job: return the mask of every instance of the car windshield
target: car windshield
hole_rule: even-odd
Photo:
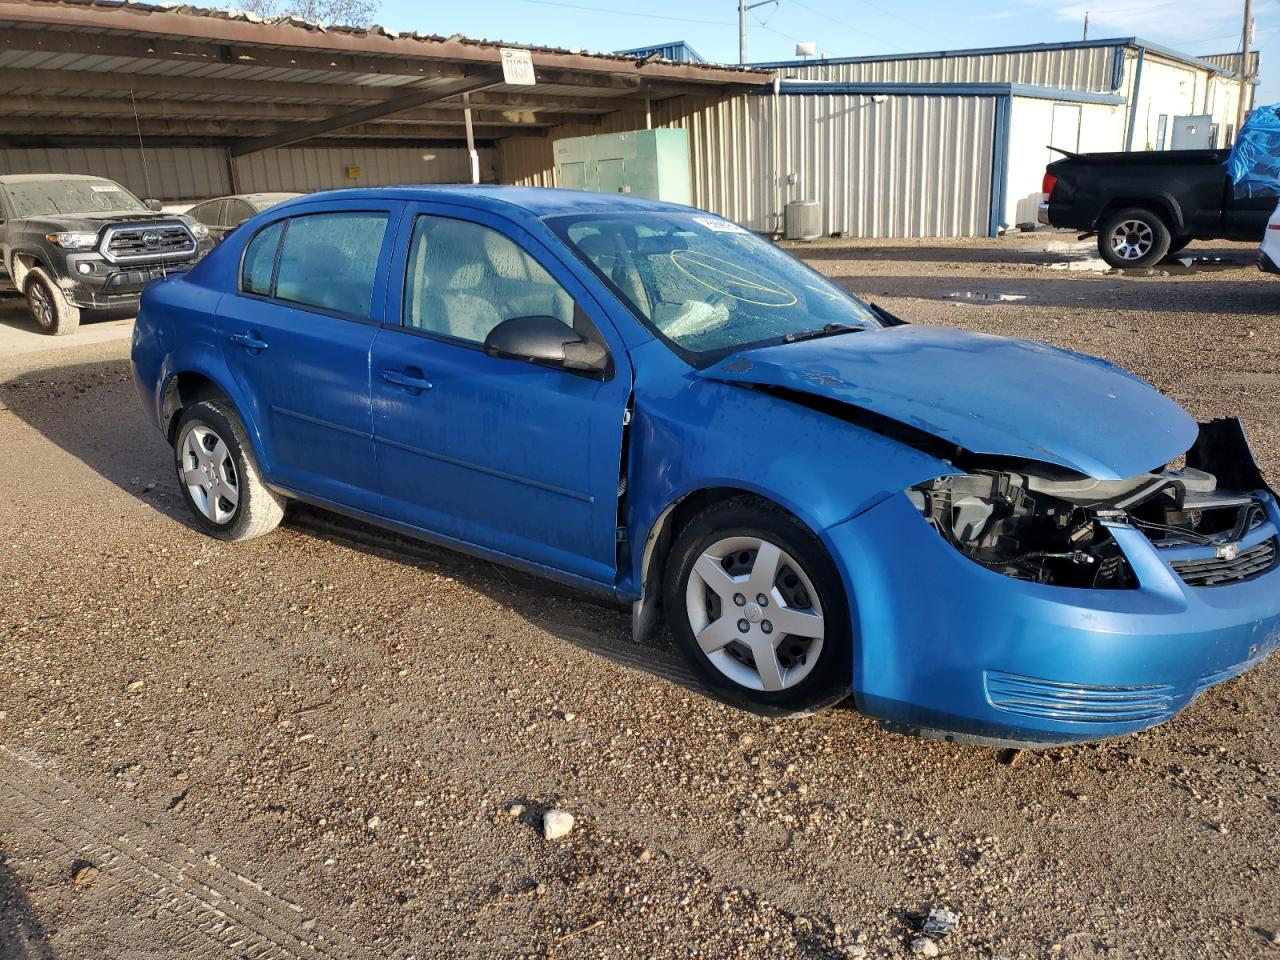
[[[147,208],[125,188],[109,180],[51,179],[11,182],[5,188],[13,205],[16,217],[21,218],[62,215],[147,212]]]
[[[551,217],[547,224],[628,303],[637,316],[695,365],[746,347],[785,342],[811,335],[877,328],[882,325],[872,310],[766,239],[711,214],[649,213]]]

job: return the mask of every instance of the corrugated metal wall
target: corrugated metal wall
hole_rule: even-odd
[[[917,58],[891,59],[844,62],[816,61],[803,65],[780,67],[777,72],[784,78],[854,82],[910,82],[914,83],[961,82],[1010,82],[1100,92],[1112,89],[1115,49],[1112,45],[1031,51],[1012,51],[950,56],[925,56]]]
[[[1221,69],[1238,73],[1240,66],[1240,53],[1235,53],[1208,55],[1201,56],[1200,59]],[[1249,73],[1254,76],[1258,74],[1260,62],[1260,51],[1250,51],[1249,58]]]
[[[303,192],[358,186],[380,186],[411,183],[469,182],[470,174],[467,153],[464,147],[397,148],[371,146],[346,148],[304,147],[276,149],[248,155],[235,161],[240,192],[283,191]],[[479,149],[482,181],[497,180],[497,154],[493,148]],[[360,178],[353,180],[346,176],[347,166],[360,167]]]
[[[878,100],[868,96],[827,94],[819,95],[741,96],[716,102],[667,101],[654,112],[654,125],[680,127],[689,131],[694,203],[760,232],[780,231],[785,203],[792,199],[817,199],[824,205],[824,232],[866,237],[986,235],[990,211],[997,98],[965,96],[892,96]],[[552,139],[522,137],[499,141],[504,183],[554,186]],[[632,130],[643,126],[643,118],[614,116],[607,125]],[[612,131],[595,128],[555,128],[555,138]]]
[[[347,148],[303,147],[273,150],[238,158],[235,162],[240,192],[310,191],[355,186],[376,186],[408,183],[469,182],[470,174],[465,147],[392,148],[371,146]],[[153,196],[167,203],[192,202],[233,193],[225,150],[215,147],[146,147],[146,174],[137,147],[117,147],[0,149],[0,173],[84,173],[114,179],[141,197]],[[489,147],[479,149],[482,180],[497,181],[497,150]],[[360,167],[359,180],[347,179],[347,166]]]
[[[141,198],[152,197],[168,202],[208,198],[230,193],[229,173],[223,150],[211,147],[148,147],[145,151],[145,170],[137,147],[37,148],[16,148],[0,149],[0,173],[74,173],[96,175],[117,181]]]

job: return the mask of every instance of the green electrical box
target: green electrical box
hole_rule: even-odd
[[[633,132],[564,139],[554,143],[558,187],[621,194],[668,201],[688,205],[692,203],[690,163],[687,132],[681,129],[653,129]]]

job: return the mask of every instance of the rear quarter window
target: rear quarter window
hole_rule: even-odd
[[[279,221],[268,226],[262,230],[251,240],[246,251],[242,266],[241,288],[243,292],[264,296],[271,295],[273,275],[277,252],[285,221]]]

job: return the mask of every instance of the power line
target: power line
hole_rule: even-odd
[[[870,39],[889,46],[898,46],[883,38],[869,32],[864,29],[837,18],[823,11],[797,0],[788,0],[794,5],[808,11],[850,31]]]
[[[927,27],[907,19],[868,0],[861,0],[861,2],[884,15],[891,17],[905,24],[914,28],[930,34],[940,39],[949,44],[953,44],[958,45],[954,39],[941,34]]]

